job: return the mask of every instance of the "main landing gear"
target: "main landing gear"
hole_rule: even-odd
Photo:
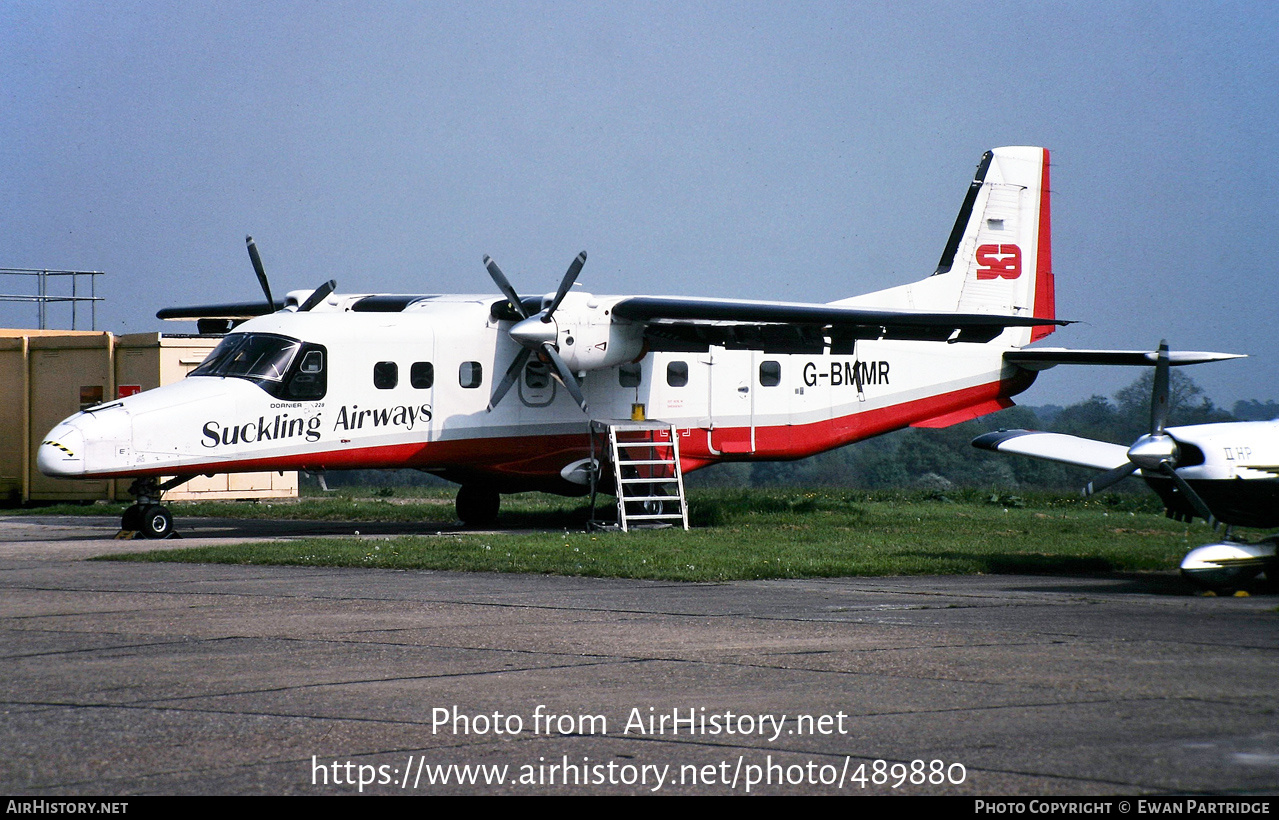
[[[120,537],[133,537],[140,536],[151,539],[159,539],[177,537],[171,513],[160,502],[163,492],[188,480],[191,476],[179,476],[168,481],[161,485],[156,477],[136,478],[128,492],[136,498],[135,503],[126,509],[122,516]]]
[[[458,517],[466,526],[474,528],[490,527],[496,522],[501,500],[498,491],[486,485],[476,484],[465,484],[460,487],[455,504]]]

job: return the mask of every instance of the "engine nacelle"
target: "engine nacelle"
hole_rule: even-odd
[[[1183,577],[1200,587],[1210,589],[1235,588],[1248,583],[1262,572],[1273,573],[1276,566],[1276,539],[1270,538],[1254,544],[1248,544],[1228,541],[1205,545],[1192,550],[1183,560],[1180,567]]]
[[[556,311],[552,321],[557,326],[556,345],[560,355],[574,372],[611,368],[637,359],[644,351],[644,326],[612,319],[612,306],[616,299],[601,300],[588,293],[570,292]]]

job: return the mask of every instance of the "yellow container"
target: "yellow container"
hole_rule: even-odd
[[[0,498],[11,502],[127,499],[128,480],[75,480],[47,478],[36,469],[36,453],[44,435],[63,419],[88,406],[181,380],[206,357],[221,337],[144,333],[115,336],[107,332],[0,329],[0,420]],[[167,500],[274,498],[297,496],[297,471],[199,476],[165,494]]]

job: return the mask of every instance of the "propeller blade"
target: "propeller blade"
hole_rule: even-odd
[[[1177,488],[1183,493],[1199,515],[1204,518],[1210,527],[1216,528],[1218,522],[1211,510],[1203,500],[1177,472],[1170,462],[1163,462],[1160,466],[1160,471],[1172,479]]]
[[[1083,496],[1090,496],[1117,483],[1131,475],[1139,469],[1138,465],[1131,461],[1104,473],[1088,483],[1083,490]]]
[[[490,399],[487,409],[490,413],[515,383],[532,353],[531,348],[521,348],[504,375],[502,380],[495,389]]]
[[[267,277],[256,245],[251,235],[246,237],[246,242],[249,255],[254,269],[269,306],[272,312],[276,310],[276,306],[272,296]]]
[[[319,286],[298,308],[298,312],[307,312],[320,303],[331,293],[336,289],[336,281],[331,279]]]
[[[523,306],[520,298],[495,261],[490,256],[484,255],[483,262],[491,277],[517,313],[523,318],[529,318]]]
[[[1151,409],[1151,435],[1163,433],[1168,415],[1168,410],[1170,371],[1169,349],[1166,340],[1161,340],[1157,355],[1153,381]]]
[[[587,405],[576,377],[551,343],[547,342],[542,345],[542,350],[552,362],[558,372],[561,381],[584,412],[587,411]]]
[[[572,286],[583,267],[587,257],[586,251],[581,251],[570,265],[551,304],[542,313],[542,321],[549,322],[550,318]]]

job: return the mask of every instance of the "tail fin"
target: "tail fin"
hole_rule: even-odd
[[[1051,229],[1048,149],[1026,147],[998,148],[984,155],[936,271],[935,276],[959,278],[958,312],[991,312],[1027,315],[1048,319],[1055,318],[1054,282],[1051,266]],[[1029,342],[1052,333],[1054,325],[1031,328]]]
[[[988,151],[981,159],[934,275],[923,281],[850,300],[858,304],[926,310],[1030,316],[1055,319],[1054,281],[1051,266],[1051,235],[1048,149],[1036,147],[1005,147]],[[1043,326],[1010,329],[1000,338],[1016,347],[1047,336],[1056,326]]]

